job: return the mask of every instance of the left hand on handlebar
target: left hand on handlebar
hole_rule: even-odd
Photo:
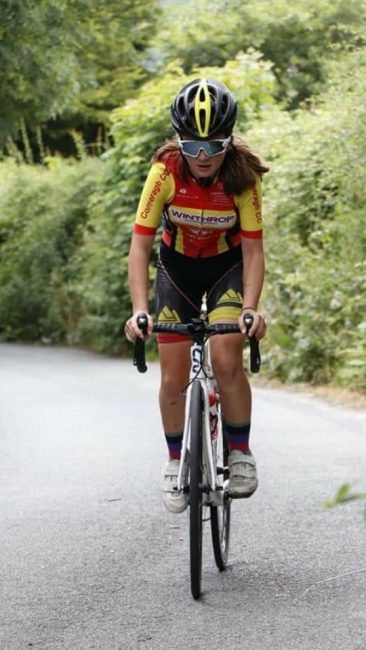
[[[241,330],[243,334],[250,337],[255,336],[258,341],[265,336],[267,325],[264,316],[260,313],[251,308],[243,310],[239,318],[239,325]],[[245,314],[249,314],[253,319],[253,323],[248,333],[244,323],[244,318]]]

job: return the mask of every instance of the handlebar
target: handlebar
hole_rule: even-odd
[[[158,323],[153,325],[153,333],[170,333],[181,334],[189,336],[194,340],[202,342],[209,337],[215,334],[242,333],[237,324],[208,324],[199,317],[186,324],[176,323]],[[134,350],[133,363],[139,372],[144,373],[147,369],[145,354],[145,339],[137,338],[134,344]],[[261,362],[259,344],[255,336],[249,337],[250,349],[250,368],[252,373],[259,373]],[[137,316],[137,323],[144,335],[146,335],[148,323],[146,314],[142,313]],[[249,314],[244,314],[244,323],[248,333],[253,322],[253,317]]]

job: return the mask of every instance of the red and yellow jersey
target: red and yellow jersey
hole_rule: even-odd
[[[163,217],[163,228],[162,239],[165,244],[176,251],[190,257],[211,257],[227,251],[240,244],[241,237],[262,238],[261,191],[261,182],[259,176],[255,185],[237,196],[225,194],[222,181],[217,179],[210,187],[202,187],[192,177],[185,184],[178,178],[173,161],[169,160],[165,162],[158,162],[153,164],[142,192],[134,225],[134,232],[138,234],[154,235]]]

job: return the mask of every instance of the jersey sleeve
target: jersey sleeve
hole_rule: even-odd
[[[159,162],[153,164],[151,168],[142,191],[137,211],[133,229],[135,233],[145,235],[154,235],[160,222],[165,204],[171,201],[175,192],[175,186],[173,174],[167,168],[164,164]]]
[[[239,211],[241,235],[243,237],[260,239],[263,235],[262,220],[262,203],[261,180],[258,175],[255,185],[242,193],[241,195],[234,197],[235,203]]]

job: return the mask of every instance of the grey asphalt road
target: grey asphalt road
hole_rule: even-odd
[[[343,409],[312,397],[255,387],[252,445],[259,465],[260,487],[251,499],[233,504],[230,567],[220,574],[214,566],[208,527],[205,536],[202,601],[194,602],[190,595],[188,560],[188,524],[186,512],[178,516],[167,513],[160,502],[160,473],[165,455],[156,398],[159,370],[153,363],[146,375],[139,375],[128,361],[103,357],[83,351],[0,344],[0,650],[97,650],[192,650],[240,649],[263,650],[364,650],[366,646],[366,531],[360,502],[328,511],[323,508],[324,500],[332,496],[342,482],[351,481],[356,489],[366,489],[366,412]]]

